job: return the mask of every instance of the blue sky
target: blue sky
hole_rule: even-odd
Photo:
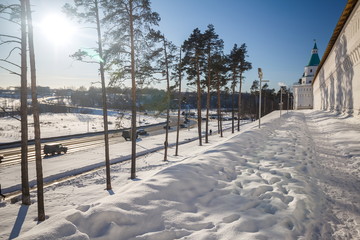
[[[321,58],[339,18],[346,4],[347,0],[305,0],[299,1],[289,0],[152,0],[152,9],[160,14],[161,20],[159,27],[170,41],[179,46],[186,40],[194,29],[198,28],[204,31],[208,24],[213,24],[217,33],[224,41],[225,53],[229,53],[235,43],[239,45],[247,43],[249,59],[254,69],[245,73],[245,80],[244,91],[249,91],[252,82],[257,78],[257,68],[261,66],[265,79],[270,80],[269,86],[278,90],[280,82],[290,86],[300,78],[306,65],[310,58],[315,38],[319,49],[319,54]],[[82,47],[90,47],[95,46],[95,32],[82,29],[72,36],[73,38],[63,45],[55,45],[46,35],[39,25],[43,22],[46,15],[61,14],[60,7],[66,2],[72,2],[64,0],[60,1],[32,0],[34,13],[35,31],[38,83],[43,86],[60,87],[68,87],[91,86],[91,82],[98,81],[97,66],[75,62],[67,56]],[[19,78],[0,69],[0,87],[17,86],[20,82]],[[0,23],[4,31],[15,31],[3,21]],[[0,57],[4,56],[6,49],[0,47]],[[12,0],[3,0],[8,3]]]

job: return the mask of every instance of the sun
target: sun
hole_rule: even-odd
[[[73,36],[76,30],[73,24],[65,17],[61,15],[57,14],[53,14],[46,16],[43,20],[40,25],[40,27],[43,33],[47,39],[57,46],[66,45],[71,42]]]

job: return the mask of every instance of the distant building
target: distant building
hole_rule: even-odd
[[[322,58],[313,82],[314,109],[321,110],[327,110],[336,112],[356,115],[360,115],[360,1],[356,0],[348,0],[344,10],[335,28],[332,36]]]
[[[311,52],[311,57],[307,66],[305,66],[303,75],[298,84],[293,85],[294,103],[294,109],[312,109],[313,107],[313,92],[312,83],[318,66],[320,62],[320,59],[318,55],[318,49],[315,41],[314,47]]]

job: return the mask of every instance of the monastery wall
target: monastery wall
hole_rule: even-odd
[[[313,82],[313,94],[314,100],[313,105],[314,109],[323,110],[328,110],[357,115],[360,115],[360,1],[355,5],[354,9],[346,22],[335,43]]]

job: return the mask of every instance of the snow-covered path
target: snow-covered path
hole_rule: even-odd
[[[233,135],[228,134],[220,141],[217,135],[210,138],[210,144],[200,147],[193,143],[184,147],[180,157],[172,157],[168,164],[162,164],[157,153],[151,154],[142,159],[140,169],[155,170],[148,174],[143,171],[138,172],[139,181],[128,181],[121,186],[115,185],[113,194],[97,200],[89,193],[105,182],[87,181],[102,173],[100,171],[87,177],[83,176],[75,180],[47,190],[46,195],[51,195],[53,200],[48,207],[50,218],[27,232],[21,232],[20,238],[25,239],[179,239],[360,239],[360,191],[359,187],[360,145],[360,122],[358,118],[344,118],[323,112],[309,111],[294,111],[279,118],[278,111],[265,116],[261,129],[257,129],[257,123],[251,123],[240,132]],[[17,214],[21,217],[21,209],[20,204],[2,204],[0,210],[7,214]],[[113,172],[123,173],[127,165],[112,166]],[[72,192],[77,198],[66,195],[65,190]],[[123,181],[127,180],[123,177],[118,177]],[[66,205],[70,198],[72,202]]]
[[[334,238],[341,239],[360,239],[360,124],[344,117],[338,118],[339,122],[334,122],[328,118],[329,116],[325,117],[319,112],[312,112],[305,115],[308,128],[311,132],[311,136],[317,144],[312,148],[315,154],[316,160],[311,162],[313,171],[309,171],[309,175],[316,180],[321,190],[326,196],[328,206],[327,209],[329,219],[327,219],[331,225],[334,231]],[[336,117],[336,114],[330,114],[331,117]]]

